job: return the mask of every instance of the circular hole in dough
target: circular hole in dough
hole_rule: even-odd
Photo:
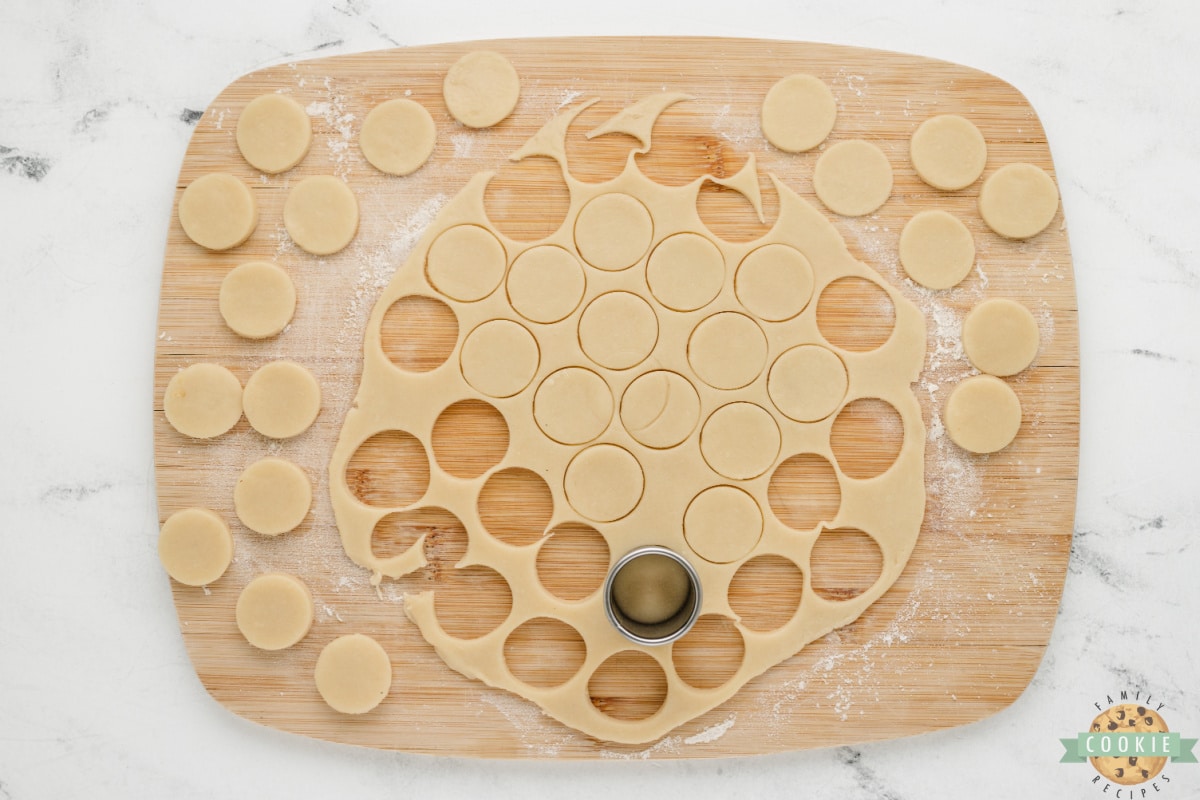
[[[699,689],[715,689],[727,683],[737,672],[743,661],[745,653],[744,637],[730,618],[716,614],[709,614],[700,617],[690,631],[673,644],[671,653],[674,669],[679,678],[692,687]]]
[[[435,570],[448,560],[440,550],[460,550],[460,554],[448,563],[452,567],[465,552],[467,534],[461,521],[452,513],[440,507],[431,506],[386,514],[376,522],[371,534],[371,552],[378,559],[395,558],[407,552],[424,537],[426,558]]]
[[[508,468],[490,475],[479,492],[477,507],[480,520],[487,532],[500,541],[518,547],[529,545],[538,542],[545,534],[554,512],[554,502],[549,486],[540,475],[526,468]]]
[[[319,383],[308,369],[292,361],[278,360],[260,367],[247,381],[243,395],[244,412],[251,426],[262,435],[276,439],[286,439],[299,435],[308,429],[318,416],[321,406],[321,392]]]
[[[381,323],[380,334],[381,348],[388,359],[402,370],[419,373],[432,371],[448,361],[458,341],[458,323],[456,314],[446,303],[434,298],[417,295],[410,295],[396,300],[385,312]]]
[[[466,53],[448,71],[443,83],[443,95],[447,108],[455,119],[469,128],[484,128],[492,126],[503,120],[515,109],[520,93],[519,77],[513,65],[502,55],[493,51],[484,50]]]
[[[575,223],[574,233],[577,249],[586,262],[599,269],[607,271],[619,271],[629,268],[640,260],[650,246],[653,236],[653,221],[650,213],[640,201],[628,194],[615,192],[601,195],[588,202],[579,213]]]
[[[472,640],[487,635],[503,624],[511,612],[512,596],[508,583],[500,573],[486,566],[473,565],[442,571],[437,576],[434,589],[434,611],[438,624],[447,635],[457,639]]]
[[[289,648],[303,639],[312,625],[314,609],[312,597],[308,587],[297,577],[279,573],[269,573],[254,578],[240,593],[236,606],[236,623],[242,634],[251,645],[263,650],[274,651]]]
[[[539,581],[545,589],[557,598],[568,601],[578,601],[590,596],[600,589],[606,579],[610,564],[611,553],[607,541],[595,528],[580,522],[567,522],[555,527],[538,550],[536,565]]]
[[[599,444],[587,448],[575,456],[567,467],[564,480],[566,496],[572,507],[586,518],[601,522],[612,522],[627,516],[640,502],[644,489],[644,474],[641,466],[635,457],[625,449],[611,444]]]
[[[234,176],[224,173],[211,173],[196,179],[183,192],[178,203],[178,216],[185,233],[196,244],[214,251],[228,250],[245,242],[255,230],[258,222],[258,209],[250,189]]]
[[[756,177],[758,185],[758,198],[754,202],[745,192],[749,186],[740,189],[716,183],[711,180],[702,181],[696,197],[695,210],[706,231],[723,242],[744,243],[756,241],[768,235],[774,228],[778,221],[780,210],[780,197],[773,184]],[[759,218],[760,206],[764,217]]]
[[[910,143],[910,157],[914,168],[920,178],[934,188],[950,191],[960,190],[970,185],[982,174],[987,159],[987,146],[984,138],[976,126],[965,118],[955,115],[939,115],[924,121],[913,134]]]
[[[948,289],[960,283],[969,273],[975,262],[975,245],[971,233],[961,221],[944,211],[932,210],[918,213],[903,228],[899,242],[899,257],[906,274],[913,280],[924,287],[935,290]]]
[[[423,496],[429,484],[430,476],[429,460],[421,442],[409,433],[401,430],[386,430],[371,436],[360,445],[348,461],[345,473],[346,486],[360,502],[373,507],[398,508],[413,504]]]
[[[552,688],[564,684],[576,674],[585,662],[587,650],[585,642],[577,630],[563,621],[549,617],[536,617],[523,623],[510,633],[504,644],[503,655],[509,670],[516,679],[528,685],[543,688]]]
[[[1039,167],[1026,163],[1017,163],[1003,166],[986,179],[980,191],[978,202],[979,210],[986,224],[996,233],[1009,239],[1027,239],[1039,233],[1049,225],[1057,212],[1059,196],[1053,179]]]
[[[312,128],[310,119],[304,108],[292,98],[285,95],[273,93],[259,96],[249,102],[239,116],[236,131],[236,141],[241,154],[250,165],[265,173],[274,174],[287,171],[301,162],[309,151],[312,139]]]
[[[175,374],[167,385],[163,399],[163,406],[166,419],[178,432],[193,438],[206,439],[221,435],[233,428],[242,414],[242,385],[228,369],[215,364],[202,363],[192,365]]]
[[[467,224],[452,227],[439,235],[430,248],[426,261],[426,274],[431,284],[439,291],[450,298],[465,302],[479,301],[493,292],[503,279],[507,263],[506,251],[494,235],[480,226]]]
[[[856,217],[870,214],[882,206],[890,196],[893,184],[892,170],[887,158],[877,146],[863,140],[849,140],[840,142],[828,148],[817,161],[813,176],[813,186],[818,197],[827,208],[842,216]]]
[[[461,371],[466,381],[473,387],[484,394],[498,398],[510,397],[522,391],[533,379],[540,360],[539,347],[533,335],[517,322],[499,319],[485,322],[473,330],[465,339],[460,356]]]
[[[768,378],[768,393],[775,406],[786,416],[798,422],[813,422],[826,418],[840,406],[847,392],[848,376],[844,363],[835,353],[819,345],[801,345],[784,352],[772,365]]]
[[[822,523],[834,519],[840,511],[841,495],[837,475],[831,463],[825,457],[812,453],[801,453],[784,460],[773,472],[768,487],[768,502],[779,521],[790,528],[800,531],[812,530]]]
[[[492,228],[506,237],[519,242],[537,242],[548,238],[556,233],[565,221],[571,205],[571,193],[565,179],[563,167],[551,157],[530,156],[515,162],[507,161],[501,164],[484,189],[484,210]]]
[[[1018,396],[1004,381],[989,375],[978,375],[966,379],[958,384],[947,399],[944,416],[947,433],[956,444],[970,452],[984,454],[998,451],[1009,445],[1017,435],[1021,423],[1022,413]]]
[[[377,641],[363,634],[350,634],[333,640],[323,648],[317,660],[314,677],[318,691],[327,704],[336,711],[346,714],[361,714],[371,711],[388,695],[392,681],[392,665],[387,653]]]
[[[226,274],[219,291],[219,310],[227,326],[237,335],[251,339],[264,339],[280,333],[292,319],[296,305],[296,294],[294,286],[286,271],[271,262],[247,262],[236,267]]]
[[[882,574],[883,552],[874,538],[855,527],[821,530],[810,554],[810,582],[815,593],[824,599],[836,601],[850,600],[869,590]]]
[[[678,311],[691,311],[701,308],[716,298],[723,286],[725,269],[724,258],[719,248],[708,239],[696,233],[685,232],[670,236],[657,245],[648,260],[646,277],[648,286],[653,296],[666,307]]]
[[[615,370],[627,369],[637,365],[648,357],[657,343],[659,332],[657,316],[647,301],[630,292],[616,291],[599,296],[585,308],[580,318],[578,333],[580,345],[586,355],[598,365]]]
[[[649,718],[662,707],[667,697],[668,683],[665,671],[653,657],[643,651],[627,650],[611,656],[598,667],[589,679],[588,686],[589,699],[595,708],[607,717],[624,721],[637,721]]]
[[[758,545],[763,529],[763,515],[757,503],[746,491],[730,486],[717,486],[705,490],[695,497],[689,505],[684,516],[684,535],[689,546],[698,556],[712,563],[725,564],[744,558]]]
[[[275,457],[267,457],[252,464],[243,471],[236,484],[234,492],[235,513],[245,526],[256,533],[272,536],[291,531],[301,524],[308,513],[312,499],[311,483],[303,470],[291,461]]]
[[[890,339],[895,327],[896,318],[895,305],[887,291],[873,281],[855,276],[835,279],[823,289],[818,300],[816,319],[818,328],[825,340],[834,347],[853,352],[868,352],[883,346]]]
[[[963,323],[962,341],[966,354],[973,365],[982,372],[1001,377],[1013,375],[1027,368],[1036,356],[1040,342],[1037,324],[1031,312],[1024,306],[1010,299],[998,298],[985,301],[974,307]]]
[[[769,90],[762,105],[761,122],[764,135],[771,144],[784,152],[797,153],[812,149],[826,139],[833,128],[837,113],[836,101],[829,87],[819,79],[809,74],[794,74],[780,80]]]
[[[736,480],[749,480],[765,473],[775,461],[780,451],[781,435],[778,425],[768,411],[752,403],[738,402],[718,408],[705,422],[700,435],[700,449],[704,459],[713,470],[724,477]]]
[[[808,260],[799,250],[784,244],[769,244],[754,250],[743,259],[735,275],[735,293],[744,307],[759,318],[769,321],[781,321],[793,318],[804,310],[812,296],[814,280],[812,267]]]
[[[575,256],[561,247],[549,245],[532,247],[516,258],[509,271],[507,282],[508,299],[513,308],[525,318],[533,322],[547,324],[557,322],[569,316],[580,304],[586,287],[586,281],[583,268]]]
[[[562,444],[577,445],[592,441],[608,427],[613,415],[613,398],[608,384],[596,373],[582,367],[566,367],[547,376],[538,387],[533,402],[533,416],[539,428],[547,437]]]
[[[900,414],[893,405],[879,398],[861,398],[848,403],[839,413],[832,425],[830,433],[830,448],[843,474],[854,479],[868,479],[883,474],[894,464],[904,444],[904,424]]]
[[[429,112],[417,102],[407,99],[394,99],[381,103],[369,112],[363,122],[359,137],[359,145],[368,162],[384,173],[397,176],[409,175],[424,165],[433,152],[437,133],[435,124]]]
[[[697,391],[687,379],[677,373],[665,370],[657,370],[642,375],[629,384],[621,400],[620,415],[623,426],[636,441],[648,447],[659,449],[674,447],[686,441],[698,424],[701,405]]]
[[[232,561],[234,542],[228,526],[216,513],[204,508],[188,508],[173,513],[162,525],[158,542],[158,553],[160,560],[170,577],[187,586],[204,586],[214,582],[222,576]]]
[[[345,182],[333,175],[318,175],[303,179],[292,188],[286,199],[283,213],[284,223],[289,235],[298,247],[314,255],[323,256],[337,253],[349,244],[357,233],[359,214],[357,199]]]
[[[730,582],[728,594],[729,606],[746,628],[758,632],[769,632],[782,628],[796,616],[802,599],[804,580],[800,568],[792,561],[779,555],[767,554],[754,557],[740,566]]]
[[[500,411],[490,404],[476,399],[467,399],[452,404],[441,412],[434,424],[431,439],[431,447],[439,466],[449,474],[466,479],[477,478],[502,461],[509,447],[509,431],[507,423]]]
[[[736,312],[720,312],[701,321],[688,339],[687,356],[690,365],[700,379],[713,388],[722,389],[739,389],[753,382],[764,371],[767,355],[767,341],[764,333],[750,317]]]

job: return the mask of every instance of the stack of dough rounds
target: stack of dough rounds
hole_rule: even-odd
[[[455,119],[469,128],[486,128],[495,125],[507,117],[514,109],[519,98],[520,82],[516,70],[504,56],[494,51],[475,51],[462,56],[448,71],[443,84],[443,95],[447,108]]]
[[[283,269],[270,262],[247,262],[236,267],[228,273],[222,283],[219,294],[219,309],[228,327],[238,335],[251,339],[269,338],[281,332],[292,319],[296,305],[296,293],[291,279]]]
[[[260,367],[248,380],[243,395],[244,413],[253,428],[265,436],[277,439],[291,438],[306,431],[315,420],[320,410],[321,396],[319,383],[309,370],[293,361],[279,360]]]
[[[346,714],[362,714],[372,710],[384,699],[390,690],[392,679],[392,665],[386,652],[380,644],[372,638],[362,634],[352,634],[336,638],[325,646],[318,657],[314,677],[318,691],[327,704],[336,711]]]
[[[212,438],[228,432],[242,415],[242,386],[236,377],[226,368],[210,363],[192,364],[173,376],[164,393],[163,404],[166,418],[175,429],[184,435],[200,439]]]
[[[215,512],[202,508],[187,508],[172,514],[162,525],[158,542],[159,558],[169,575],[181,584],[196,587],[211,584],[222,576],[232,561],[234,542],[228,526]]]
[[[272,93],[257,97],[245,106],[238,120],[236,134],[238,147],[246,161],[264,173],[273,174],[286,171],[300,163],[308,152],[312,138],[311,122],[304,108],[291,98],[282,94]]]
[[[184,191],[178,203],[178,217],[186,235],[195,243],[210,250],[221,251],[243,244],[255,230],[259,219],[257,206],[249,188],[234,176],[224,173],[211,173],[194,180]]]
[[[263,650],[274,651],[288,648],[301,641],[311,628],[314,606],[309,588],[298,578],[287,574],[271,573],[257,576],[242,590],[236,605],[236,620],[238,628],[249,643]]]

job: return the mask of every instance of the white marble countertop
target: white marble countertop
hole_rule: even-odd
[[[1121,690],[1152,693],[1176,731],[1200,731],[1198,485],[1191,457],[1200,447],[1195,399],[1200,392],[1200,270],[1195,235],[1200,196],[1198,5],[1184,0],[980,4],[881,0],[816,5],[791,2],[673,3],[615,0],[589,5],[509,1],[491,6],[452,0],[429,4],[348,0],[84,3],[15,1],[0,6],[0,384],[0,798],[283,796],[623,796],[911,798],[1106,797],[1086,765],[1062,765],[1059,740],[1090,719],[1092,705]],[[164,239],[176,173],[192,130],[188,116],[241,74],[275,62],[400,45],[523,35],[677,34],[773,37],[877,47],[938,57],[991,72],[1021,88],[1039,113],[1051,142],[1071,237],[1081,315],[1082,441],[1076,536],[1061,610],[1045,660],[1028,690],[1012,707],[980,723],[931,735],[854,747],[731,760],[630,763],[489,762],[421,757],[332,745],[259,727],[236,717],[209,699],[191,669],[155,550],[157,531],[150,419],[152,363]],[[1155,797],[1200,797],[1200,766],[1169,765]]]

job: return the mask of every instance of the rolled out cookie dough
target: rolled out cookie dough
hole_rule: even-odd
[[[530,321],[546,324],[560,321],[572,313],[578,306],[585,292],[586,280],[583,269],[577,258],[565,249],[550,244],[531,248],[516,258],[509,270],[507,285],[508,298],[514,310]]]
[[[247,381],[243,395],[243,409],[249,423],[257,431],[265,436],[276,439],[284,439],[296,436],[308,429],[315,420],[321,408],[321,395],[319,383],[308,369],[292,361],[278,360],[260,367]]]
[[[883,205],[891,194],[893,183],[892,169],[884,153],[876,146],[863,140],[841,141],[827,149],[818,160],[814,170],[813,185],[818,198],[831,210],[840,215],[854,217],[870,214]]]
[[[764,135],[771,144],[785,152],[798,153],[812,149],[826,139],[833,128],[837,112],[836,100],[826,84],[814,76],[806,74],[795,74],[779,80],[768,92],[762,105],[761,122]]]
[[[443,82],[443,94],[446,105],[452,116],[465,126],[472,128],[485,128],[495,125],[504,119],[514,110],[520,95],[520,80],[515,68],[504,56],[496,52],[484,50],[471,52],[463,56],[450,68]]]
[[[267,457],[247,467],[237,481],[234,494],[235,512],[245,526],[256,533],[273,536],[293,530],[305,519],[312,501],[311,484],[306,474],[295,464],[282,458]]]
[[[304,108],[292,98],[282,94],[273,93],[259,96],[249,102],[239,116],[236,131],[237,145],[246,161],[264,173],[273,174],[287,171],[301,162],[308,152],[312,138],[311,122]]]
[[[961,282],[971,270],[975,260],[975,247],[973,238],[964,224],[949,213],[937,210],[919,212],[903,228],[899,243],[899,253],[901,264],[910,278],[926,288],[938,290],[951,288]]]
[[[392,665],[386,652],[376,640],[363,634],[350,634],[333,640],[323,648],[317,660],[314,677],[318,691],[327,704],[336,711],[346,714],[363,714],[377,707],[390,691],[392,680]]]
[[[368,113],[363,123],[359,138],[359,145],[368,162],[381,171],[396,176],[407,176],[423,166],[433,152],[436,141],[436,126],[430,113],[417,102],[406,99],[393,99],[378,105]]]
[[[306,177],[292,188],[285,202],[283,215],[286,229],[297,246],[314,255],[331,255],[345,248],[356,235],[359,218],[358,203],[353,193],[343,181],[331,174]]]
[[[678,311],[692,311],[707,305],[719,294],[725,279],[724,257],[718,247],[706,238],[696,233],[684,232],[670,236],[655,247],[648,261],[646,272],[647,283],[653,296],[666,307]]]
[[[963,380],[951,393],[945,406],[944,419],[947,432],[952,440],[962,448],[971,452],[983,454],[999,451],[1011,443],[1019,430],[1022,415],[1020,403],[1015,393],[1004,381],[989,375],[977,375]]]
[[[158,541],[158,555],[167,573],[179,583],[196,587],[211,584],[223,575],[232,560],[234,542],[228,526],[216,513],[204,508],[187,508],[174,513],[163,523]]]
[[[1004,166],[988,177],[980,190],[978,206],[985,223],[999,235],[1014,239],[1026,239],[1038,234],[1048,226],[1057,211],[1059,198],[1053,179],[1043,170],[1033,164],[1017,163]]]
[[[940,115],[931,118],[922,123],[914,133],[910,142],[910,158],[919,177],[928,184],[939,189],[950,191],[963,189],[975,181],[983,171],[987,156],[986,142],[976,126],[965,118],[955,115]]]
[[[971,363],[982,372],[1001,377],[1013,375],[1027,368],[1032,362],[1038,351],[1040,339],[1037,324],[1031,312],[1021,304],[1005,298],[995,298],[978,304],[967,316],[963,324],[962,338],[964,349]]]
[[[249,643],[257,648],[270,651],[281,650],[293,646],[306,636],[312,624],[314,609],[312,597],[308,587],[297,577],[279,573],[269,573],[254,578],[242,591],[237,601],[235,614],[238,628]]]
[[[210,173],[194,180],[184,191],[179,200],[178,215],[185,234],[195,243],[210,250],[221,251],[243,244],[255,230],[259,218],[257,206],[249,188],[234,176],[224,173]]]
[[[434,242],[426,259],[426,270],[431,284],[442,293],[456,300],[471,302],[481,300],[495,290],[503,278],[507,264],[505,249],[495,236],[480,226],[472,225],[460,225],[449,229]]]
[[[296,306],[296,294],[294,286],[286,271],[271,262],[247,262],[232,269],[223,280],[219,293],[219,310],[228,327],[238,335],[251,339],[269,338],[281,332],[291,320]]]
[[[225,433],[235,426],[242,414],[242,386],[236,377],[225,367],[209,363],[192,364],[173,376],[164,393],[163,403],[165,416],[172,427],[184,435],[201,439],[213,438]]]

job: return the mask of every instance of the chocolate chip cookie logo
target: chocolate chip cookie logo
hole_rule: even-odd
[[[1182,738],[1178,732],[1171,732],[1161,712],[1167,704],[1152,701],[1152,695],[1139,692],[1120,691],[1116,703],[1111,695],[1093,705],[1102,712],[1093,719],[1087,731],[1070,738],[1060,739],[1066,751],[1060,763],[1090,763],[1097,773],[1090,782],[1117,800],[1147,797],[1162,791],[1173,779],[1163,771],[1169,759],[1173,764],[1196,763],[1197,759],[1190,751],[1197,740]]]

